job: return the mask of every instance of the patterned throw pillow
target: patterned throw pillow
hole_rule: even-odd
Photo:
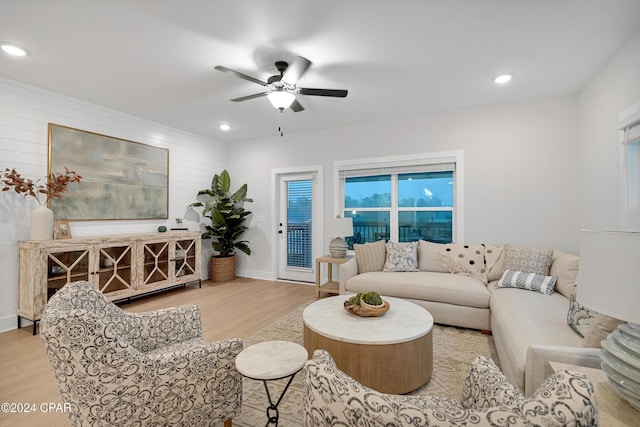
[[[396,243],[390,241],[386,243],[386,261],[384,265],[383,271],[389,272],[412,271],[419,271],[418,266],[417,252],[418,242],[400,243]]]
[[[383,240],[371,243],[359,244],[354,244],[355,256],[359,274],[375,271],[382,271],[385,262],[386,254],[385,241]]]
[[[534,291],[548,295],[553,294],[557,280],[557,276],[546,276],[533,273],[529,273],[518,271],[506,270],[496,285],[497,288],[516,288]]]
[[[577,332],[580,336],[584,337],[598,313],[583,306],[577,302],[577,284],[575,284],[571,295],[569,309],[567,316],[567,322],[569,326]]]
[[[450,243],[445,245],[443,249],[436,256],[437,261],[446,268],[450,273],[466,275],[477,279],[487,284],[487,273],[485,257],[485,245],[479,244],[460,244]]]
[[[553,250],[532,248],[507,244],[505,247],[504,269],[538,274],[546,276],[549,275],[550,268],[553,258]]]

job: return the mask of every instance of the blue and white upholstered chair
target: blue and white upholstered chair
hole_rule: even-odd
[[[73,426],[218,426],[224,421],[225,427],[231,426],[233,418],[240,414],[242,402],[242,379],[235,366],[235,359],[244,346],[240,339],[232,339],[211,343],[203,341],[199,308],[196,304],[143,313],[124,312],[86,281],[67,284],[49,300],[41,321],[41,336],[64,402],[71,405],[70,419]]]

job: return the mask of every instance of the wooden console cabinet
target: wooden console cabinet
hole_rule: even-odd
[[[201,233],[189,231],[171,231],[164,233],[108,236],[38,241],[22,241],[18,243],[19,255],[18,294],[18,327],[22,318],[33,321],[35,335],[35,323],[40,319],[47,301],[55,292],[66,284],[74,281],[85,280],[91,283],[111,300],[121,300],[175,286],[201,280],[200,260],[201,246]]]

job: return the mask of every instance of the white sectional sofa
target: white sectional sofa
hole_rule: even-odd
[[[557,278],[555,289],[550,295],[525,289],[498,287],[498,282],[505,269],[505,255],[509,246],[504,247],[476,245],[465,246],[467,252],[477,247],[476,252],[486,250],[493,255],[484,259],[491,261],[482,269],[476,269],[476,275],[470,273],[463,266],[444,263],[442,254],[446,245],[420,241],[417,253],[418,271],[378,271],[380,253],[373,255],[372,248],[356,247],[356,256],[340,266],[340,294],[374,291],[384,295],[404,298],[428,309],[437,323],[492,332],[495,342],[501,367],[506,376],[527,395],[531,394],[547,376],[547,365],[549,361],[555,361],[599,368],[600,361],[598,349],[582,347],[583,338],[566,323],[571,294],[578,270],[579,257],[554,250],[548,274]],[[377,242],[369,245],[375,245],[379,253],[383,244]],[[448,268],[456,273],[447,272]]]

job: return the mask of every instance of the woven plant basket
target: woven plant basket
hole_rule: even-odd
[[[235,255],[227,257],[211,257],[210,266],[210,280],[213,282],[226,282],[234,280],[236,277],[235,273],[236,271],[236,259]]]

